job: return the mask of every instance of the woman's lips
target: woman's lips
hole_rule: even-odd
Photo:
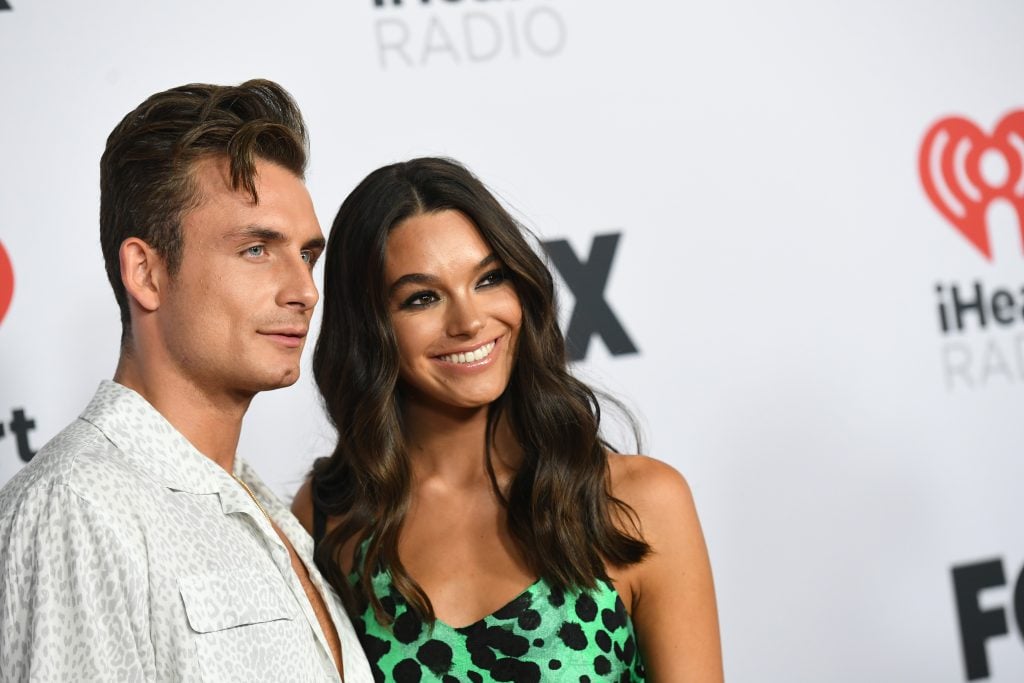
[[[480,367],[491,363],[496,356],[495,352],[499,344],[500,338],[498,338],[468,349],[435,356],[434,359],[450,367],[467,368]]]

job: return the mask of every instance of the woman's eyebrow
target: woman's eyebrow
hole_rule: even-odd
[[[432,285],[436,284],[440,281],[436,276],[419,273],[411,273],[400,276],[390,287],[389,292],[391,295],[398,289],[407,284],[423,284]]]
[[[389,287],[389,295],[391,295],[400,288],[408,284],[436,285],[440,282],[437,276],[421,273],[410,273],[401,276]],[[498,256],[492,252],[478,263],[474,269],[478,271],[495,262],[499,261]]]
[[[490,264],[499,260],[497,255],[493,251],[490,254],[480,261],[480,262],[477,266],[477,270],[481,269],[485,267]]]

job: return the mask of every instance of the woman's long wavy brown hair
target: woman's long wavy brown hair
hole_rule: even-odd
[[[531,568],[555,587],[593,587],[597,579],[606,577],[604,561],[620,567],[641,561],[650,551],[631,508],[610,493],[607,445],[600,436],[600,406],[595,392],[568,372],[564,339],[558,325],[554,285],[550,271],[524,238],[524,231],[476,177],[454,160],[423,158],[379,168],[364,179],[342,204],[331,229],[325,256],[323,319],[313,358],[314,375],[339,439],[332,455],[315,462],[312,474],[313,503],[319,511],[342,520],[318,545],[314,561],[349,606],[358,614],[369,603],[382,624],[390,618],[372,589],[373,570],[389,570],[395,587],[424,620],[435,619],[430,600],[403,567],[396,548],[410,498],[411,472],[404,438],[398,348],[390,320],[383,272],[389,231],[411,216],[452,209],[466,214],[501,261],[519,296],[523,314],[516,359],[507,389],[489,408],[484,450],[486,466],[496,494],[507,510],[508,529]],[[493,468],[491,446],[499,420],[503,416],[522,451],[521,462],[505,491],[498,485]],[[355,555],[359,580],[351,585],[342,568],[341,549],[351,540],[368,542],[365,553]]]

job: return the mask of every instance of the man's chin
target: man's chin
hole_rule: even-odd
[[[246,383],[248,389],[252,394],[284,388],[294,385],[298,380],[300,376],[300,371],[298,367],[288,368],[272,373],[261,373],[261,376],[251,378],[251,381]]]
[[[300,371],[298,367],[295,367],[282,372],[278,377],[271,381],[269,386],[268,386],[263,390],[270,390],[288,387],[294,385],[298,380],[300,376]]]

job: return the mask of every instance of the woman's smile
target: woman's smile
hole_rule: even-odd
[[[464,351],[455,351],[434,357],[439,361],[444,363],[466,367],[481,367],[490,364],[493,359],[492,355],[500,338],[484,343]]]
[[[391,320],[399,352],[401,381],[411,390],[408,395],[455,407],[478,408],[497,400],[506,389],[511,376],[523,314],[513,282],[507,278],[503,264],[472,221],[459,211],[446,210],[412,216],[393,229],[388,239],[385,276],[391,301]]]

